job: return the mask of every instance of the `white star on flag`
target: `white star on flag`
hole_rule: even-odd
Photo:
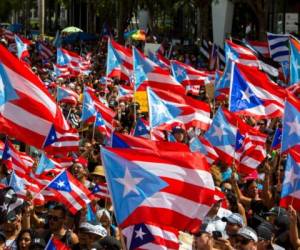
[[[179,76],[183,76],[183,72],[184,72],[179,66],[176,70],[176,74]]]
[[[250,102],[251,95],[252,97],[253,95],[254,94],[250,93],[250,89],[248,87],[245,91],[241,91],[242,95],[242,100],[246,100],[249,104]]]
[[[139,194],[139,192],[137,189],[137,185],[144,179],[142,178],[135,178],[133,177],[128,169],[129,168],[126,168],[124,177],[122,178],[114,178],[116,181],[124,186],[123,197],[125,197],[128,193],[133,192],[137,194]]]
[[[298,118],[297,116],[293,122],[286,122],[289,127],[290,127],[289,134],[288,134],[289,136],[293,134],[294,133],[298,136],[300,136],[300,124],[298,120]]]
[[[56,185],[59,187],[64,187],[65,185],[64,181],[61,180],[61,181],[56,182]]]
[[[293,170],[293,168],[292,166],[290,170],[289,168],[289,170],[285,172],[285,176],[284,180],[283,185],[286,184],[291,183],[292,186],[294,186],[295,182],[295,180],[300,179],[300,175],[295,173]]]
[[[6,211],[8,207],[8,204],[6,203],[2,203],[4,204],[0,206],[1,211]]]
[[[214,133],[211,135],[214,137],[218,137],[219,142],[220,141],[222,136],[225,135],[225,129],[224,132],[222,126],[218,127],[219,126],[214,125]]]
[[[143,240],[144,235],[148,234],[142,231],[142,227],[141,226],[139,230],[135,230],[136,235],[135,238],[141,238],[139,239]]]

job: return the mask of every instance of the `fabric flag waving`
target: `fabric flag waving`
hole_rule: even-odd
[[[281,143],[281,152],[283,153],[293,147],[298,148],[300,149],[300,101],[290,94],[288,94],[287,97],[285,104],[283,120],[282,142]]]
[[[300,82],[300,41],[293,37],[290,37],[290,85],[292,85]]]
[[[56,104],[39,78],[21,62],[11,54],[2,46],[0,46],[0,60],[1,58],[0,68],[0,131],[37,148],[42,148],[48,144],[52,144],[47,140],[51,130],[55,133],[59,130],[62,134],[69,130],[70,128],[63,116],[61,110]]]
[[[107,184],[105,183],[101,183],[96,185],[95,186],[92,190],[92,194],[96,197],[98,198],[102,198],[106,199],[111,197],[110,196],[108,191]]]
[[[160,226],[158,226],[151,224],[140,223],[142,224],[137,224],[133,226],[129,226],[122,230],[123,235],[127,238],[127,250],[141,249],[145,249],[150,250],[154,249],[158,250],[173,249],[179,249],[178,230],[171,228],[163,228]]]
[[[288,34],[279,34],[267,33],[267,36],[270,54],[272,58],[274,61],[282,63],[283,62],[289,62],[289,50],[288,46],[289,36]]]
[[[102,160],[105,170],[106,178],[114,206],[116,218],[119,226],[122,228],[140,223],[151,222],[158,225],[167,226],[182,230],[193,231],[198,229],[202,220],[214,202],[214,193],[215,187],[206,161],[203,155],[198,153],[184,152],[158,151],[159,152],[141,150],[121,149],[114,149],[102,148],[101,152]]]
[[[231,81],[230,84],[229,110],[233,112],[238,112],[247,115],[255,117],[258,119],[266,118],[270,118],[281,117],[283,113],[284,104],[284,100],[286,96],[286,91],[281,87],[276,84],[270,80],[268,76],[254,67],[234,63],[232,67]]]
[[[282,187],[280,205],[286,208],[290,205],[291,205],[298,211],[300,211],[300,181],[299,183],[300,175],[300,155],[298,151],[294,150],[290,150],[287,159],[285,168],[284,179],[282,185]]]
[[[133,59],[134,77],[135,81],[134,90],[137,91],[145,91],[148,86],[157,88],[169,91],[173,93],[184,94],[185,90],[183,86],[174,79],[171,75],[169,71],[163,69],[149,59],[135,48],[133,48]]]
[[[57,195],[58,200],[64,204],[69,210],[72,214],[76,214],[76,212],[80,210],[90,203],[93,196],[90,191],[66,170],[65,170],[55,177],[48,186],[49,189]]]
[[[145,120],[142,118],[138,118],[133,134],[134,136],[138,136],[146,138],[148,138],[150,137],[150,133],[149,122]]]
[[[19,59],[22,59],[28,56],[29,56],[28,47],[27,49],[27,44],[26,44],[16,35],[15,34],[15,38],[17,49],[17,54]]]
[[[70,248],[59,240],[54,237],[51,237],[45,248],[45,250],[71,250]]]
[[[79,100],[79,95],[75,92],[68,88],[64,87],[57,87],[57,101],[60,102],[67,103],[71,104],[76,105],[78,100]]]
[[[132,76],[133,66],[132,51],[129,49],[119,44],[113,40],[109,38],[108,45],[107,55],[106,70],[106,75],[107,77],[116,78],[124,80],[130,80],[131,74]]]
[[[280,149],[281,147],[282,132],[282,128],[277,128],[274,134],[273,140],[271,145],[271,149],[276,150],[276,149]]]
[[[210,108],[208,104],[183,95],[179,95],[158,89],[148,88],[149,118],[151,128],[158,127],[164,127],[168,129],[171,125],[183,125],[187,128],[193,126],[199,128],[203,130],[207,130],[211,122],[210,117]]]
[[[208,78],[208,75],[201,71],[197,70],[190,66],[175,60],[171,60],[171,67],[172,73],[176,80],[184,86],[189,85],[204,85]]]

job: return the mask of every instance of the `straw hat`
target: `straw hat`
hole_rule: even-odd
[[[91,172],[92,175],[105,176],[104,171],[104,167],[101,165],[97,165],[92,173]]]

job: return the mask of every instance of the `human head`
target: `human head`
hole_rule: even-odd
[[[72,167],[72,173],[78,180],[82,182],[83,181],[86,179],[88,172],[87,164],[88,165],[86,158],[80,157],[76,159]]]
[[[102,183],[106,181],[105,180],[104,167],[101,165],[97,165],[92,173],[91,172],[93,182],[96,184]]]
[[[63,228],[65,223],[67,211],[64,205],[60,204],[56,204],[51,208],[49,210],[48,216],[49,228],[51,232],[56,232]]]
[[[247,182],[245,184],[245,188],[247,193],[249,197],[255,199],[258,194],[258,190],[256,181],[253,179],[249,179],[251,180],[247,180]]]
[[[79,235],[78,233],[79,239],[79,243],[81,248],[86,249],[84,248],[91,249],[92,244],[106,236],[107,236],[107,232],[106,229],[99,224],[93,224],[88,222],[84,222],[80,224],[79,229]]]
[[[258,239],[256,232],[250,227],[246,226],[238,230],[237,236],[235,242],[235,248],[241,250],[255,250],[257,249],[257,245]]]
[[[262,222],[256,229],[258,237],[258,245],[257,243],[258,250],[264,250],[269,249],[273,239],[274,235],[273,230],[274,230],[274,226],[270,223],[265,221],[266,222]]]
[[[209,225],[211,224],[203,224],[201,227],[200,231],[194,234],[193,245],[193,250],[207,250],[212,249],[214,243],[212,235],[212,231],[214,231],[214,228]]]
[[[185,136],[185,130],[179,126],[177,126],[172,129],[172,133],[174,136],[177,142],[184,142]]]
[[[26,230],[22,230],[19,234],[17,240],[18,249],[22,250],[26,250],[30,247],[32,240],[34,237],[33,231],[30,229],[24,229]]]
[[[232,213],[227,217],[223,217],[222,220],[226,222],[227,222],[226,225],[225,230],[228,236],[236,236],[236,235],[240,229],[244,226],[243,218],[240,214],[236,213]]]

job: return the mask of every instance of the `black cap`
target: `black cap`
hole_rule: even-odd
[[[274,227],[271,223],[267,222],[264,222],[262,223],[258,226],[256,230],[258,237],[259,240],[271,240],[272,238]]]
[[[113,250],[119,250],[121,249],[121,245],[119,241],[113,237],[111,236],[107,236],[105,237],[99,241],[100,244],[103,248]]]
[[[274,207],[272,208],[267,212],[264,214],[268,216],[272,215],[277,217],[282,216],[283,216],[287,215],[287,211],[284,208],[280,207]]]

